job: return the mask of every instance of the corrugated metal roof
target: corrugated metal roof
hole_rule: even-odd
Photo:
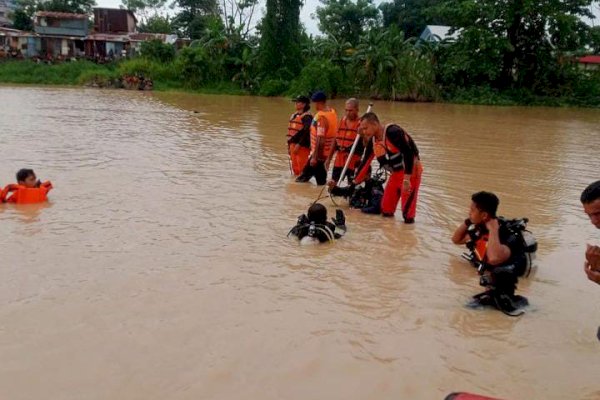
[[[581,63],[588,64],[600,64],[600,56],[598,55],[587,55],[589,56],[580,57],[578,61]]]
[[[433,40],[458,39],[460,33],[458,29],[450,35],[450,30],[453,28],[449,26],[435,25],[427,25],[426,27],[420,36],[420,39],[432,41]]]
[[[85,14],[79,14],[73,13],[59,12],[39,11],[35,13],[36,18],[37,17],[46,17],[62,19],[86,19],[89,17]]]

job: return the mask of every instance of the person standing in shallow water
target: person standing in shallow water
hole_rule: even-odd
[[[584,211],[589,217],[591,222],[596,228],[600,229],[600,180],[589,185],[582,193],[580,199],[584,209]],[[585,255],[584,270],[589,280],[598,284],[600,284],[600,247],[597,245],[592,245],[588,244]]]
[[[327,98],[324,92],[317,92],[312,95],[311,100],[315,104],[316,113],[313,119],[310,132],[311,152],[308,162],[301,174],[296,180],[296,182],[307,182],[314,176],[318,185],[325,185],[327,178],[327,167],[326,163],[331,151],[337,130],[338,119],[336,111],[327,105]]]
[[[306,165],[310,154],[310,128],[313,118],[309,112],[310,108],[310,100],[305,96],[299,96],[294,99],[296,111],[290,118],[288,126],[287,140],[288,146],[288,153],[290,157],[292,171],[294,176],[299,176]]]
[[[351,149],[357,136],[360,123],[359,116],[359,104],[358,100],[354,98],[349,98],[345,104],[345,114],[342,118],[339,124],[334,144],[330,155],[326,163],[327,166],[335,156],[331,179],[336,182],[340,181],[341,174],[348,158]],[[364,148],[362,141],[359,141],[344,177],[350,182],[354,176],[355,167],[359,164]]]
[[[410,224],[414,223],[416,214],[416,203],[421,182],[422,168],[418,148],[408,133],[397,124],[382,125],[375,113],[369,112],[361,117],[360,127],[361,133],[367,141],[365,151],[360,164],[357,168],[353,184],[360,184],[369,177],[371,161],[376,157],[381,167],[387,170],[391,173],[381,201],[381,207],[373,211],[377,213],[381,212],[383,216],[390,217],[394,215],[399,202],[401,201],[402,214],[405,223]]]

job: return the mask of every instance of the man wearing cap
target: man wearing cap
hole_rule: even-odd
[[[288,126],[287,140],[288,146],[288,153],[290,160],[292,175],[299,176],[307,164],[310,151],[310,128],[313,118],[309,112],[310,108],[310,100],[305,96],[299,96],[291,100],[295,102],[295,112],[290,118]]]
[[[336,111],[325,103],[327,99],[325,93],[320,91],[312,94],[311,101],[315,104],[316,113],[312,122],[310,133],[311,151],[309,161],[300,175],[295,182],[307,182],[314,176],[318,185],[325,185],[327,178],[327,169],[326,162],[331,152],[337,131],[338,120]]]

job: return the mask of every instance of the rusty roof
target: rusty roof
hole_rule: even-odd
[[[47,17],[61,19],[86,19],[89,17],[85,14],[81,14],[61,12],[41,11],[39,11],[35,13],[36,18],[37,17]]]

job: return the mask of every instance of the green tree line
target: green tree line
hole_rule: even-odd
[[[301,0],[266,0],[264,16],[257,21],[257,0],[176,0],[170,6],[163,0],[123,0],[123,6],[133,10],[141,17],[140,31],[174,33],[192,40],[190,46],[177,51],[169,45],[153,42],[145,43],[139,59],[125,61],[129,64],[125,69],[142,73],[167,86],[193,90],[210,87],[225,87],[248,93],[271,96],[304,94],[321,89],[333,96],[350,95],[392,100],[417,101],[448,101],[499,104],[547,104],[600,105],[600,71],[580,69],[577,57],[600,52],[600,28],[587,25],[582,18],[591,18],[591,0],[397,0],[375,6],[371,0],[322,0],[314,15],[323,34],[319,36],[308,35],[300,21]],[[89,13],[95,0],[20,0],[17,12],[27,17],[38,9]],[[419,41],[418,36],[428,24],[451,26],[456,38],[430,42]],[[171,18],[165,10],[168,5],[177,11]]]

